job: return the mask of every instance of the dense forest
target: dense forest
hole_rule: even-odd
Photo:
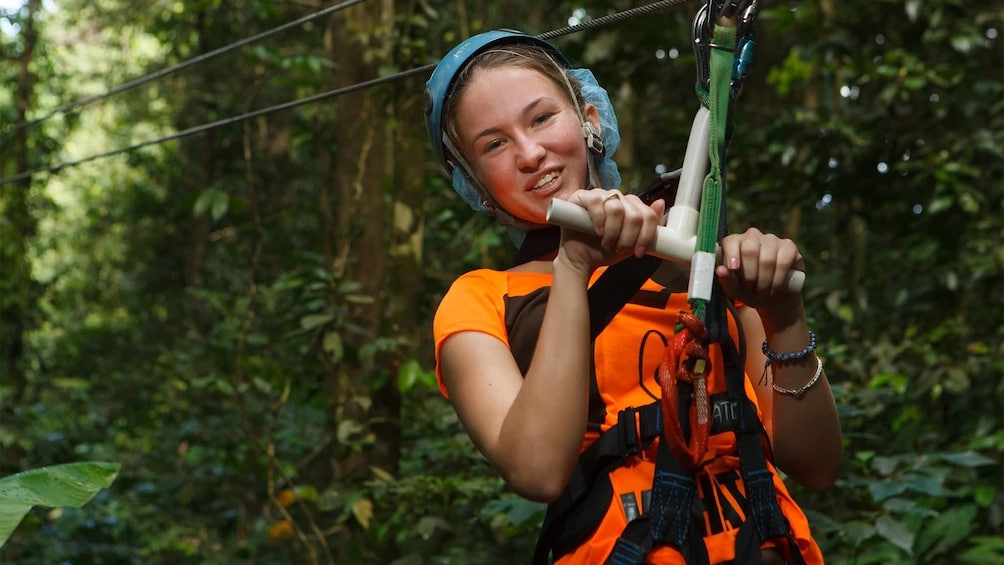
[[[501,26],[538,34],[564,29],[553,39],[577,65],[590,67],[614,98],[624,142],[617,154],[626,190],[635,190],[681,163],[698,100],[691,28],[698,2],[664,2],[665,9],[614,18],[644,4],[631,2],[219,0],[22,0],[0,7],[0,478],[76,461],[115,464],[115,479],[80,508],[34,504],[0,550],[0,562],[22,565],[303,563],[483,564],[528,562],[544,507],[513,496],[469,441],[435,383],[430,319],[454,277],[477,266],[503,266],[515,251],[506,231],[456,198],[428,145],[422,115],[422,91],[430,68],[458,39]],[[829,564],[1004,563],[1004,56],[1004,15],[999,0],[792,1],[762,2],[756,24],[756,56],[736,105],[726,163],[730,227],[758,226],[796,239],[807,260],[806,304],[841,414],[847,458],[835,488],[819,493],[791,487],[810,519]]]

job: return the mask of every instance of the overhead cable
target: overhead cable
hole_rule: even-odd
[[[677,6],[692,2],[697,0],[662,0],[616,13],[603,16],[574,25],[543,33],[536,36],[540,39],[548,40],[575,32],[613,24],[636,16],[648,14],[668,8]]]
[[[0,140],[17,131],[34,126],[57,115],[66,113],[72,110],[86,106],[161,78],[229,52],[321,17],[334,13],[360,3],[365,0],[348,0],[277,27],[197,56],[182,62],[129,81],[113,88],[101,94],[88,97],[61,106],[38,118],[19,122],[10,128],[0,133]]]
[[[171,134],[102,153],[92,155],[76,160],[21,173],[0,179],[0,185],[23,180],[37,173],[56,172],[64,168],[74,167],[85,163],[136,150],[148,146],[186,137],[209,130],[276,112],[293,108],[400,79],[430,71],[435,65],[431,64],[422,67],[328,91],[300,99],[219,120],[185,129]]]
[[[438,63],[433,63],[386,76],[358,83],[269,107],[195,126],[164,136],[71,161],[19,173],[8,177],[0,178],[0,186],[29,178],[35,174],[46,173],[54,173],[89,162],[133,151],[141,148],[182,138],[227,125],[316,102],[402,79],[430,72]],[[537,35],[540,39],[550,39],[611,24],[636,16],[651,13],[658,10],[691,2],[696,0],[662,0],[650,4],[586,21],[575,25],[557,29]]]

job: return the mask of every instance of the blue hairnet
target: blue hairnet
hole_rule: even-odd
[[[619,145],[620,138],[617,120],[613,107],[606,90],[600,86],[589,69],[569,69],[570,74],[577,79],[581,87],[584,99],[596,107],[600,120],[601,136],[605,149],[605,155],[595,157],[598,173],[602,188],[609,189],[618,189],[621,184],[621,178],[616,164],[611,158]]]

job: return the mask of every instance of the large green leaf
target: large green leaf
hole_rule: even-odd
[[[0,479],[0,547],[4,544],[25,515],[33,506],[60,507],[80,507],[87,503],[100,489],[109,487],[121,469],[119,464],[103,462],[79,462],[34,469]]]

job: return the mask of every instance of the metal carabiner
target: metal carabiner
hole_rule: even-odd
[[[715,20],[723,18],[736,22],[738,43],[735,49],[731,88],[733,100],[737,95],[743,80],[745,79],[755,51],[755,44],[752,39],[752,25],[758,12],[758,0],[710,0],[700,8],[693,21],[692,32],[697,71],[698,87],[706,91],[710,88],[710,48],[721,48],[712,42]]]
[[[710,53],[711,43],[710,39],[713,28],[709,17],[710,3],[701,6],[694,18],[692,28],[692,38],[695,55],[698,87],[706,91],[710,88]]]
[[[716,17],[736,21],[737,25],[744,26],[748,26],[755,17],[758,7],[758,0],[709,0],[714,3],[713,7],[713,11]]]
[[[737,26],[737,32],[739,36],[743,36],[748,33],[759,11],[759,5],[757,0],[747,0],[747,1],[741,11],[742,12],[738,19]]]

